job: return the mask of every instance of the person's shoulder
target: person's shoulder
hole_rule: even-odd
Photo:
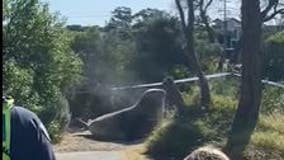
[[[37,115],[33,112],[23,107],[17,106],[13,106],[11,109],[11,113],[12,119],[13,119],[22,125],[27,126],[29,126],[35,128],[36,130],[40,130],[46,137],[50,142],[50,137],[44,125]]]
[[[33,112],[23,107],[19,106],[13,106],[11,109],[11,113],[12,115],[15,114],[19,115],[21,117],[25,117],[23,118],[29,119],[29,118],[31,119],[36,118],[36,119],[38,118],[36,114]]]

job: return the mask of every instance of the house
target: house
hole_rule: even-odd
[[[223,20],[219,19],[215,19],[211,25],[215,32],[217,36],[219,43],[223,44],[225,48],[226,56],[226,58],[230,58],[231,62],[236,62],[236,60],[240,52],[240,47],[241,29],[242,31],[241,25],[241,21],[235,18],[228,18],[225,22],[227,27],[226,28],[226,33],[224,27],[225,25]],[[263,24],[263,26],[262,30],[263,34],[269,34],[281,31],[284,31],[284,25],[273,25]]]
[[[234,18],[229,18],[224,22],[223,20],[219,19],[215,19],[213,22],[212,26],[217,36],[218,41],[225,47],[225,57],[229,59],[233,64],[237,58],[239,54],[240,48],[239,44],[241,35],[241,23],[238,19]],[[225,29],[225,24],[226,26],[226,32]]]
[[[217,34],[220,43],[225,45],[225,36],[226,38],[226,47],[231,48],[235,48],[237,44],[237,43],[240,39],[241,31],[241,23],[238,19],[234,18],[228,18],[225,22],[225,24],[223,20],[217,19],[214,20],[212,26],[215,31]],[[226,22],[226,34],[224,28]]]

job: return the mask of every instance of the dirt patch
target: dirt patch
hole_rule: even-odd
[[[80,131],[76,132],[70,133],[65,133],[62,140],[59,144],[54,145],[54,148],[55,152],[67,152],[86,151],[116,151],[125,150],[139,145],[139,142],[125,143],[127,142],[105,142],[92,139],[91,133],[88,131]]]

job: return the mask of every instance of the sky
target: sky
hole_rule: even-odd
[[[95,25],[104,26],[111,16],[111,11],[113,11],[116,7],[120,6],[131,7],[133,14],[143,9],[150,8],[155,8],[167,11],[173,14],[176,14],[175,6],[174,4],[174,0],[79,0],[40,0],[43,2],[48,2],[50,7],[51,12],[60,12],[62,16],[67,17],[67,24],[78,24],[86,26],[87,25]],[[210,8],[209,16],[214,19],[223,17],[223,6],[222,1],[224,0],[219,0],[219,3],[213,4]],[[239,15],[239,6],[235,4],[229,2],[228,5],[228,13],[227,11],[228,16],[237,18]]]
[[[169,11],[173,9],[173,0],[79,0],[41,0],[44,2],[48,2],[50,7],[51,12],[59,11],[61,14],[67,18],[67,24],[71,24],[92,25],[97,25],[104,26],[106,22],[110,19],[111,13],[116,7],[121,6],[130,7],[134,13],[146,8],[155,8],[163,10]]]

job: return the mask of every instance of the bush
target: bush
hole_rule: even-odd
[[[203,39],[197,39],[196,42],[196,52],[199,57],[201,65],[202,70],[207,73],[216,73],[218,66],[219,57],[220,57],[222,50],[220,45],[219,44],[215,44],[209,43],[205,40]]]
[[[265,53],[264,64],[265,64],[263,76],[264,78],[268,78],[269,80],[278,81],[283,81],[284,79],[284,69],[283,71],[284,65],[284,31],[273,34],[266,39],[264,47],[265,49]]]
[[[262,101],[261,106],[261,113],[266,114],[277,113],[284,113],[284,90],[283,88],[279,88],[272,86],[266,86],[264,90],[263,91]]]
[[[146,153],[151,154],[152,157],[156,159],[181,159],[187,155],[190,150],[194,150],[196,146],[199,146],[205,138],[202,134],[201,127],[200,129],[196,126],[184,123],[185,122],[181,123],[179,120],[173,119],[166,122],[152,134],[148,140],[146,144],[147,144],[147,149],[148,149]]]
[[[227,97],[215,96],[212,97],[213,101],[213,105],[216,106],[206,114],[200,113],[197,106],[193,105],[187,107],[185,112],[183,116],[175,118],[171,118],[167,120],[150,135],[149,139],[146,141],[147,153],[151,155],[155,159],[182,159],[188,154],[195,149],[201,146],[208,144],[213,144],[218,146],[222,146],[225,142],[226,138],[225,138],[230,128],[229,127],[232,122],[232,118],[235,111],[236,101]],[[189,95],[183,96],[189,98],[195,98]],[[187,101],[192,102],[192,99]]]
[[[62,129],[66,124],[68,104],[63,97],[69,87],[79,82],[81,71],[81,60],[71,51],[70,44],[72,38],[71,34],[63,29],[63,22],[59,19],[58,15],[49,14],[48,5],[36,1],[12,0],[7,2],[6,10],[3,22],[6,21],[3,26],[3,37],[4,41],[3,50],[4,67],[3,76],[3,91],[5,95],[11,88],[11,93],[15,101],[16,105],[20,105],[27,108],[36,113],[43,122],[50,130],[51,137],[56,137],[52,134],[57,134],[56,128]]]

